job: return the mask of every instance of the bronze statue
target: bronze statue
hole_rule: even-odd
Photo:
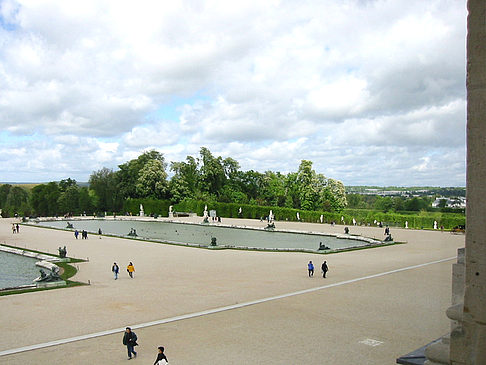
[[[59,257],[62,258],[66,258],[67,252],[66,246],[64,246],[64,248],[59,247],[58,249],[59,253]]]

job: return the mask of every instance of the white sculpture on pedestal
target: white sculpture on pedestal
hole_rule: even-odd
[[[208,217],[207,205],[205,205],[204,212],[203,213],[203,217],[206,217],[204,218]]]
[[[140,211],[139,213],[140,217],[144,217],[144,211],[143,206],[144,205],[140,204]]]

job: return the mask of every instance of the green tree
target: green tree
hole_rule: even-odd
[[[160,160],[154,159],[146,162],[142,169],[140,170],[136,185],[136,189],[138,196],[145,198],[164,199],[166,196],[168,186],[167,179],[167,173],[165,172],[163,163]]]
[[[65,192],[69,187],[77,186],[76,180],[69,178],[67,179],[61,180],[58,185],[61,192]]]
[[[253,170],[250,170],[245,172],[240,173],[239,182],[240,180],[240,190],[247,196],[249,200],[256,200],[258,197],[263,186],[263,175],[260,173]]]
[[[330,206],[332,211],[340,211],[347,206],[347,201],[345,192],[345,188],[342,182],[334,179],[328,178],[326,181],[325,185],[321,192],[321,203],[323,208]]]
[[[31,201],[32,207],[37,215],[44,216],[55,216],[59,214],[58,200],[60,195],[60,191],[57,182],[49,182],[51,183],[38,185],[33,188],[31,194]]]
[[[93,194],[95,194],[94,190],[90,195],[90,190],[86,187],[81,187],[79,190],[79,195],[78,200],[79,204],[78,209],[79,213],[84,213],[89,214],[94,212],[95,207],[93,195]]]
[[[297,180],[298,174],[294,172],[295,173],[288,173],[286,176],[285,182],[286,198],[285,203],[285,207],[292,208],[301,208],[299,188],[299,184]]]
[[[317,176],[315,172],[312,168],[312,162],[307,160],[302,160],[298,170],[297,175],[298,192],[300,203],[300,208],[304,210],[314,210],[316,206],[319,199],[318,182]]]
[[[393,209],[396,211],[400,211],[404,210],[404,201],[405,199],[401,197],[396,197],[394,198],[393,199]]]
[[[94,191],[96,195],[96,208],[100,211],[120,211],[122,205],[118,188],[117,174],[110,169],[106,168],[103,168],[92,173],[89,179],[90,189]]]
[[[285,206],[286,198],[286,188],[285,186],[286,182],[286,177],[279,172],[266,171],[263,177],[262,186],[260,194],[262,198],[265,205],[276,206]]]
[[[347,194],[346,199],[347,197],[348,207],[351,208],[362,208],[363,202],[363,198],[361,194]]]
[[[29,196],[26,190],[25,190],[19,186],[12,186],[9,190],[7,197],[5,206],[9,213],[11,215],[16,213],[20,215],[24,215],[24,210],[28,204]]]
[[[200,165],[200,173],[199,186],[201,191],[209,193],[210,195],[217,196],[221,193],[221,190],[225,183],[226,178],[223,163],[221,156],[215,158],[211,153],[206,147],[201,147],[200,152],[200,158],[197,159]]]
[[[4,209],[6,208],[7,198],[9,194],[10,190],[12,186],[9,184],[4,184],[0,185],[0,208]]]
[[[384,212],[387,212],[393,208],[393,202],[391,198],[392,197],[383,197],[379,196],[378,198],[377,196],[375,203],[374,202],[374,207],[376,210],[380,210]]]
[[[61,214],[74,213],[79,213],[79,191],[77,185],[68,185],[60,194],[58,202],[59,209]]]
[[[119,171],[117,171],[118,187],[119,194],[124,198],[135,198],[140,197],[137,192],[137,184],[140,172],[148,161],[155,160],[162,162],[163,169],[165,172],[166,166],[164,156],[159,151],[151,150],[144,153],[135,159],[133,159],[123,164],[119,165]]]
[[[405,209],[409,211],[415,211],[426,210],[429,205],[429,201],[425,198],[413,197],[413,198],[406,201],[405,204]]]
[[[197,163],[194,157],[190,156],[186,156],[186,162],[171,162],[170,170],[174,172],[174,174],[169,184],[169,190],[171,195],[175,202],[179,202],[186,198],[194,198],[197,194],[197,188],[199,177],[199,173]]]

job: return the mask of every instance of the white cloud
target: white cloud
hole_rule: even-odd
[[[296,168],[301,158],[311,159],[326,174],[349,183],[393,183],[414,184],[417,180],[429,184],[448,180],[464,185],[465,103],[465,5],[456,1],[353,1],[265,2],[185,1],[161,2],[145,0],[136,3],[87,0],[83,2],[50,0],[28,1],[3,0],[0,5],[0,129],[8,134],[7,148],[11,159],[24,159],[23,151],[37,151],[31,155],[33,170],[12,171],[4,159],[0,159],[0,170],[8,171],[8,179],[17,180],[23,175],[29,181],[61,173],[63,167],[83,180],[102,165],[114,167],[150,147],[166,152],[168,160],[179,160],[205,146],[235,158],[246,168],[288,171]],[[188,100],[178,116],[169,120],[148,116],[178,98]],[[385,176],[375,167],[377,163],[397,172],[397,177]],[[452,173],[436,165],[437,160],[454,169]],[[428,158],[429,162],[423,170],[413,169]]]

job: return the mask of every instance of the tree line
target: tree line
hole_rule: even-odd
[[[136,158],[119,165],[116,171],[105,167],[90,174],[89,187],[80,187],[72,178],[35,186],[30,192],[22,188],[5,184],[0,187],[0,208],[4,208],[2,215],[7,216],[14,214],[48,216],[100,212],[112,212],[123,213],[123,207],[127,199],[152,199],[167,200],[175,204],[188,200],[201,200],[209,203],[214,202],[270,206],[299,209],[303,210],[340,211],[346,207],[347,203],[344,185],[340,181],[326,177],[312,169],[312,161],[302,160],[297,171],[284,174],[279,172],[267,171],[263,173],[253,170],[243,171],[237,161],[230,157],[214,156],[207,147],[201,147],[198,157],[188,156],[184,161],[167,163],[162,153],[154,150],[145,152]]]

